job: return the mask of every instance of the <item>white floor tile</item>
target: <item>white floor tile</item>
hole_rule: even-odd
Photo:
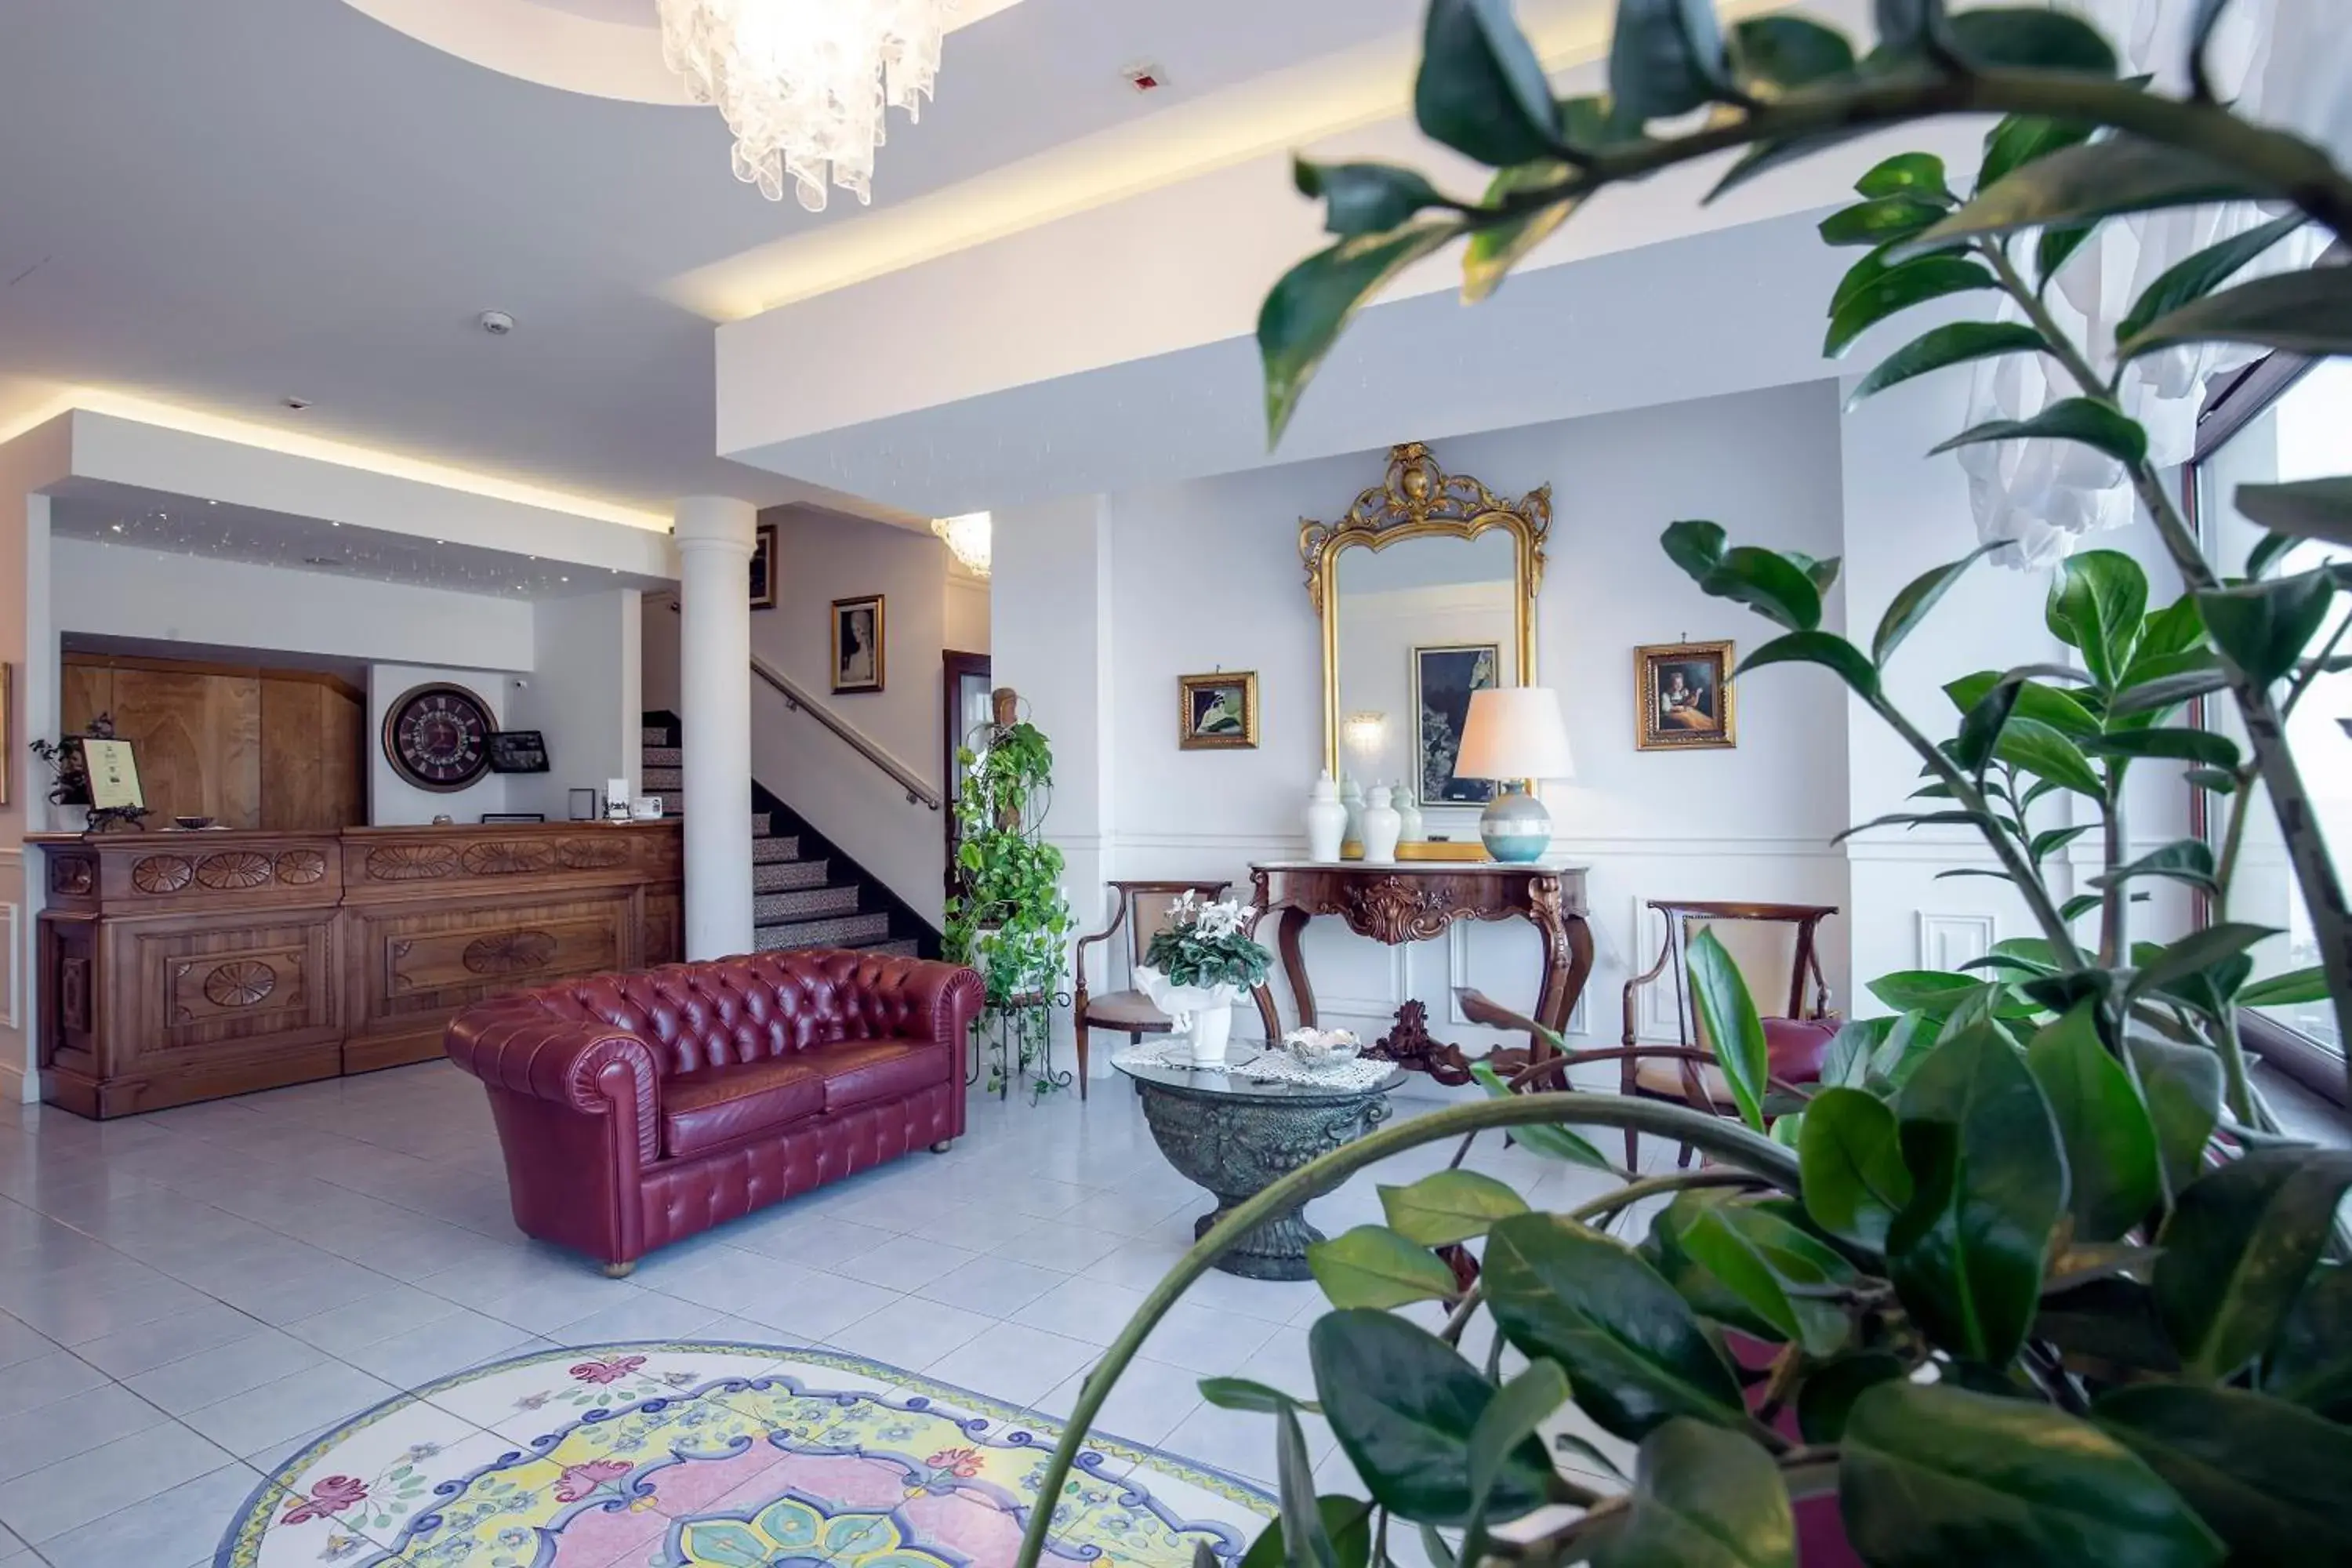
[[[457,1303],[407,1285],[394,1285],[381,1293],[286,1324],[283,1331],[339,1358],[457,1314],[461,1310]]]
[[[324,1352],[276,1330],[264,1329],[255,1334],[126,1379],[126,1386],[170,1414],[183,1415],[328,1363]]]
[[[916,1293],[998,1317],[1008,1317],[1070,1278],[1067,1274],[994,1256],[982,1256],[925,1285]]]
[[[1140,1356],[1131,1361],[1108,1397],[1089,1430],[1149,1447],[1161,1447],[1168,1434],[1201,1404],[1198,1387],[1200,1373]],[[1040,1412],[1066,1420],[1073,1409],[1089,1367],[1081,1369],[1035,1403]]]
[[[946,1243],[902,1235],[893,1237],[870,1250],[822,1264],[826,1270],[854,1279],[899,1291],[910,1291],[927,1287],[980,1255],[971,1250]]]
[[[45,1542],[42,1552],[58,1564],[154,1564],[210,1562],[226,1524],[262,1482],[260,1474],[247,1465],[227,1465]]]
[[[1034,1227],[989,1247],[991,1254],[1037,1266],[1074,1273],[1081,1270],[1124,1245],[1129,1238],[1114,1232],[1078,1227],[1068,1223],[1066,1217]]]
[[[983,1392],[1006,1402],[1025,1405],[1034,1403],[1096,1357],[1098,1349],[1079,1341],[1009,1322],[1000,1322],[920,1369],[929,1376],[964,1388]]]
[[[143,1501],[156,1494],[229,1465],[232,1456],[184,1426],[168,1422],[0,1484],[0,1521],[46,1555],[45,1544],[54,1538]]]
[[[220,1403],[190,1413],[183,1418],[186,1425],[236,1458],[248,1458],[280,1447],[298,1436],[320,1429],[392,1397],[399,1389],[354,1367],[331,1363],[239,1394]]]
[[[53,1354],[61,1348],[52,1340],[9,1316],[0,1315],[0,1369],[9,1368],[37,1357]]]
[[[110,1381],[102,1372],[61,1349],[16,1364],[0,1376],[0,1418],[33,1410],[101,1385]]]
[[[827,1342],[847,1352],[901,1367],[914,1368],[965,1343],[996,1324],[998,1320],[945,1303],[908,1296],[828,1336]]]
[[[108,1384],[0,1421],[0,1479],[12,1479],[166,1422],[167,1414],[120,1385]]]
[[[74,1353],[112,1377],[125,1379],[262,1332],[265,1324],[222,1303],[212,1302],[162,1321],[80,1343]]]
[[[409,1331],[348,1352],[345,1359],[352,1367],[400,1388],[415,1388],[524,1344],[537,1337],[509,1323],[463,1310]]]
[[[1144,1300],[1144,1291],[1108,1281],[1080,1277],[1068,1279],[1011,1315],[1011,1321],[1101,1346],[1110,1344]]]

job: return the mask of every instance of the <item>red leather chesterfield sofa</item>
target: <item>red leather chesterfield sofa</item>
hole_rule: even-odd
[[[446,1054],[486,1084],[504,1153],[515,1220],[526,1234],[592,1255],[618,1278],[648,1251],[925,1145],[941,1152],[965,1130],[962,1047],[983,995],[978,975],[956,965],[847,951],[818,950],[749,955],[583,979],[484,1001],[463,1011],[446,1027]]]

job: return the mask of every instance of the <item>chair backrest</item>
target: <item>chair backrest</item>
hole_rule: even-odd
[[[1679,1039],[1687,1046],[1706,1046],[1689,992],[1687,962],[1690,942],[1702,931],[1712,933],[1731,956],[1761,1014],[1771,1017],[1818,1018],[1828,1014],[1829,992],[1820,963],[1816,937],[1820,921],[1838,912],[1837,907],[1770,903],[1652,900],[1648,906],[1664,915],[1666,930],[1663,957],[1676,1002]]]
[[[1129,937],[1128,951],[1130,968],[1141,963],[1152,938],[1170,925],[1170,908],[1188,891],[1205,902],[1224,899],[1231,886],[1230,881],[1115,880],[1109,883],[1118,899],[1119,910],[1115,922],[1123,926]]]

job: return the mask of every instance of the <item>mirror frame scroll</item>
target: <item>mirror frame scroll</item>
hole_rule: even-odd
[[[1390,450],[1383,482],[1362,490],[1343,518],[1334,524],[1301,518],[1297,541],[1310,603],[1320,621],[1323,664],[1324,764],[1335,779],[1340,776],[1340,724],[1336,567],[1340,555],[1350,547],[1378,551],[1406,539],[1436,537],[1471,540],[1499,527],[1515,539],[1514,615],[1519,685],[1538,684],[1534,605],[1541,583],[1552,516],[1551,486],[1541,485],[1515,502],[1505,502],[1474,477],[1445,473],[1423,442],[1396,444]]]

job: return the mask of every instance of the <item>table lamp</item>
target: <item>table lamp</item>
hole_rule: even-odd
[[[1455,777],[1498,780],[1498,794],[1481,816],[1480,832],[1486,849],[1496,861],[1524,864],[1540,858],[1552,837],[1552,820],[1544,805],[1525,788],[1529,780],[1573,778],[1572,754],[1555,691],[1544,687],[1485,689],[1472,693],[1454,771]]]

